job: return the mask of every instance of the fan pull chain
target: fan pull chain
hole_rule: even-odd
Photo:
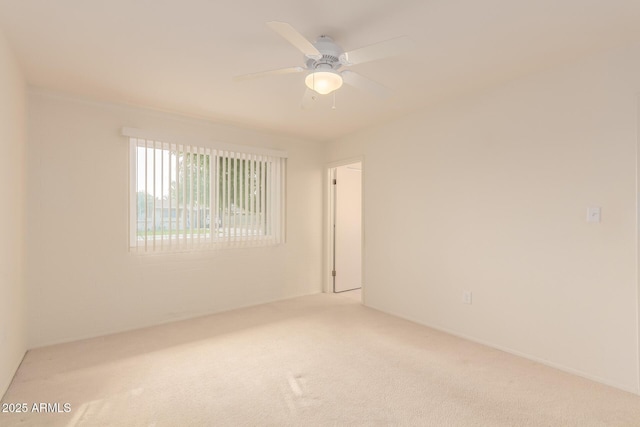
[[[333,104],[331,108],[332,110],[336,110],[336,93],[334,90],[333,95]]]

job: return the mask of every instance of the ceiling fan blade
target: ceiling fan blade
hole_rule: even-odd
[[[292,67],[285,68],[254,73],[242,75],[234,77],[234,81],[242,81],[247,80],[264,77],[266,76],[277,75],[293,73],[301,72],[305,70],[302,66],[296,66]]]
[[[304,110],[307,110],[313,108],[316,104],[319,95],[314,91],[308,88],[307,87],[304,94],[300,104],[300,108]]]
[[[381,59],[399,55],[408,51],[412,48],[412,42],[406,35],[392,39],[346,52],[340,56],[340,62],[343,64],[348,66]]]
[[[314,45],[289,24],[287,23],[275,21],[271,21],[266,23],[267,25],[290,43],[297,48],[309,58],[319,59],[323,56]]]
[[[372,94],[380,98],[386,99],[390,97],[391,93],[389,89],[382,85],[359,74],[349,70],[346,70],[341,73],[344,82],[356,88]]]

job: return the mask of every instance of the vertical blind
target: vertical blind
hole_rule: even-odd
[[[131,250],[144,252],[161,251],[175,251],[231,247],[276,245],[284,241],[284,220],[286,153],[240,147],[233,149],[167,142],[155,139],[131,136],[140,132],[122,132],[129,135],[131,161],[130,244]]]

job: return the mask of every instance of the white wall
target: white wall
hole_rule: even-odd
[[[367,305],[525,356],[627,390],[638,392],[638,303],[636,207],[637,94],[640,87],[640,46],[611,51],[583,62],[537,74],[473,96],[338,140],[329,145],[329,161],[365,156],[365,285]],[[587,206],[602,206],[602,224],[585,222]],[[473,291],[473,305],[462,305],[462,290]]]
[[[322,146],[313,143],[141,109],[71,99],[32,90],[30,94],[29,137],[29,189],[28,284],[30,300],[29,311],[29,346],[33,347],[88,337],[321,291]],[[287,194],[287,243],[278,247],[233,249],[217,252],[150,255],[136,255],[128,252],[127,220],[128,216],[128,140],[119,134],[122,126],[126,126],[199,140],[205,139],[237,144],[281,149],[289,151]]]
[[[24,269],[24,216],[26,200],[25,194],[26,98],[26,86],[20,69],[3,34],[0,33],[0,180],[0,198],[1,202],[0,217],[0,397],[5,393],[26,350],[25,300]]]

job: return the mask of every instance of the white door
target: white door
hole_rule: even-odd
[[[359,162],[335,168],[334,177],[334,265],[334,292],[342,292],[360,288],[362,284],[362,229],[361,225],[362,215],[362,170],[361,163]]]

